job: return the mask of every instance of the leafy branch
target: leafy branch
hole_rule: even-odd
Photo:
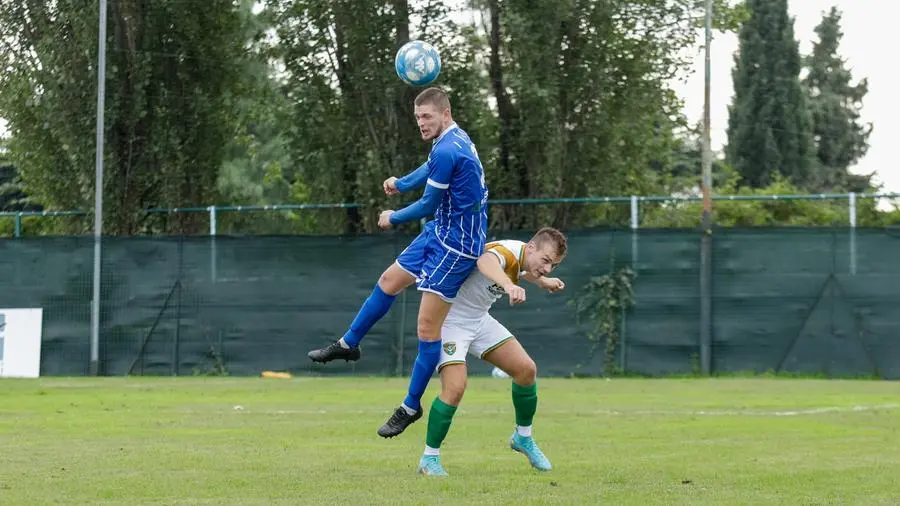
[[[576,317],[579,323],[585,320],[590,321],[592,325],[587,336],[592,343],[587,360],[592,359],[600,345],[605,343],[604,356],[604,374],[610,376],[616,374],[615,351],[620,341],[619,320],[622,311],[633,306],[635,302],[633,287],[633,281],[636,275],[629,266],[616,269],[612,267],[609,273],[591,278],[581,291],[580,295],[572,301],[576,311]]]

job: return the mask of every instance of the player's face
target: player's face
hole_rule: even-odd
[[[440,110],[435,104],[426,103],[415,107],[415,115],[420,133],[424,141],[432,140],[438,137],[450,123],[450,110]]]
[[[526,247],[528,251],[525,260],[525,270],[535,277],[541,277],[549,275],[559,264],[562,260],[557,256],[555,244],[550,243],[546,243],[539,246],[533,243],[528,243]]]

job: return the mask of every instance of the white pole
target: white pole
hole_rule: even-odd
[[[90,375],[99,375],[99,335],[100,313],[101,263],[101,246],[103,210],[104,150],[104,125],[106,62],[107,0],[100,0],[98,48],[98,81],[97,98],[95,176],[95,202],[93,282],[93,297],[91,309],[91,328]]]
[[[856,232],[857,222],[857,210],[856,193],[852,192],[849,195],[849,210],[850,232],[850,271],[851,275],[855,275],[857,270]]]
[[[630,209],[631,223],[631,229],[636,231],[639,227],[639,213],[638,198],[636,195],[632,195],[630,199],[630,203],[631,207]]]
[[[217,280],[217,257],[216,246],[217,224],[217,213],[216,206],[209,206],[210,228],[210,266],[211,280],[214,284]]]
[[[707,0],[705,16],[705,73],[702,156],[702,190],[703,198],[702,225],[703,231],[701,236],[700,253],[700,340],[699,345],[701,370],[704,375],[710,375],[712,368],[712,354],[713,330],[711,298],[712,288],[711,245],[712,223],[711,172],[712,158],[710,140],[710,113],[712,18],[713,4],[712,0]]]
[[[210,236],[216,236],[217,228],[217,219],[216,206],[208,206],[210,226]]]
[[[639,209],[638,196],[632,195],[630,200],[631,208],[631,224],[630,222],[632,236],[631,239],[632,243],[631,248],[631,267],[634,272],[637,272],[638,254],[638,243],[639,213]]]

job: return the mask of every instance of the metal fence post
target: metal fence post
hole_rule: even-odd
[[[16,238],[20,238],[22,231],[22,212],[17,212],[15,216],[14,221],[15,230],[14,234]]]
[[[639,226],[639,209],[638,198],[635,194],[630,197],[631,213],[631,226],[632,230],[636,230]]]
[[[850,192],[849,196],[850,247],[850,271],[851,275],[855,275],[857,270],[856,232],[857,222],[856,192]]]
[[[630,199],[631,211],[631,216],[630,225],[632,232],[631,263],[632,270],[636,272],[637,271],[638,253],[638,239],[639,217],[639,201],[637,195],[632,195]]]
[[[210,225],[210,266],[211,280],[214,284],[217,279],[217,259],[216,246],[217,224],[217,216],[216,205],[208,206]]]
[[[631,239],[631,268],[633,272],[637,273],[639,233],[639,197],[633,194],[630,198],[630,217]],[[620,368],[623,373],[627,370],[627,310],[623,307],[620,313],[620,337],[619,341],[620,353]]]
[[[210,225],[210,236],[216,236],[217,224],[216,205],[208,206]]]

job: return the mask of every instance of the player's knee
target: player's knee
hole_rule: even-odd
[[[462,399],[467,385],[467,381],[465,377],[457,380],[442,382],[442,392],[441,396],[443,401],[448,404],[454,406],[458,406]]]
[[[531,385],[536,381],[537,373],[537,367],[535,363],[531,358],[526,358],[517,369],[514,379],[518,384],[525,385]]]
[[[378,281],[378,285],[384,293],[393,296],[398,294],[415,281],[414,278],[408,273],[399,268],[394,264],[382,273]]]
[[[417,322],[417,334],[420,340],[427,341],[436,341],[440,340],[440,325],[437,319],[429,315],[419,315]]]

